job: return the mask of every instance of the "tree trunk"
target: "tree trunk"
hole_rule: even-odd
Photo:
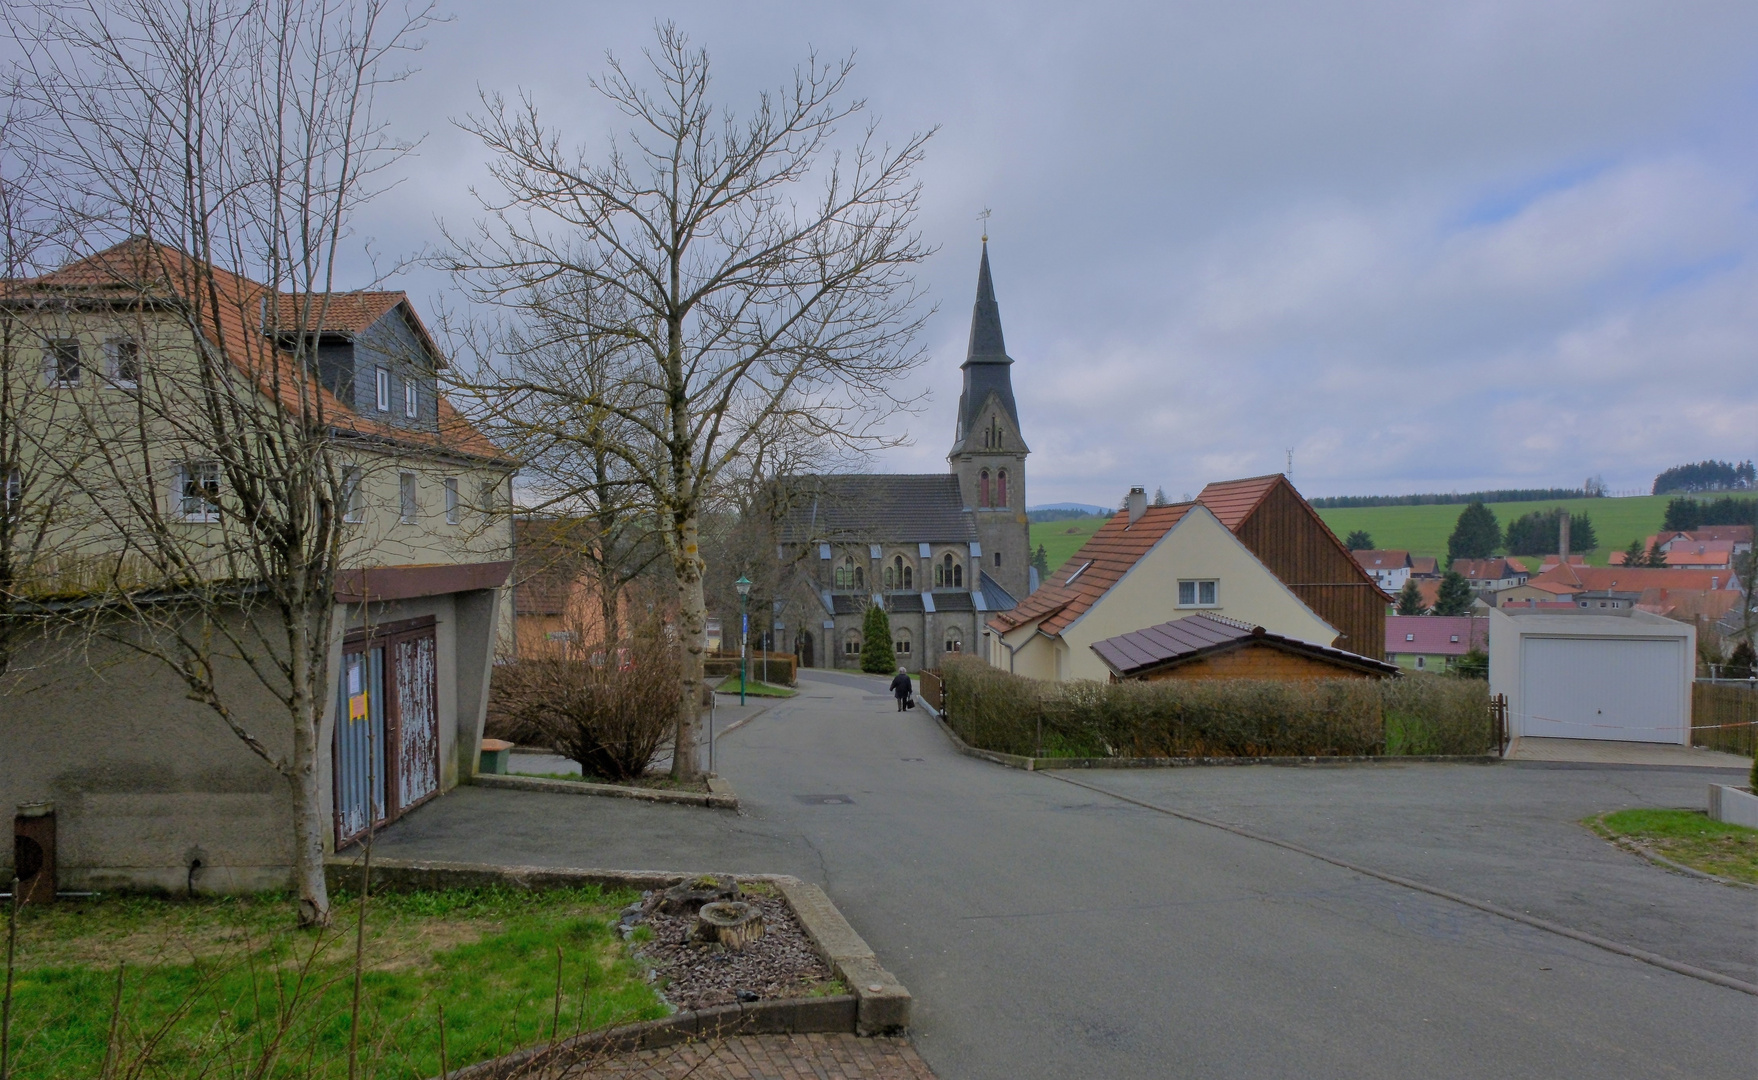
[[[323,703],[327,698],[327,666],[330,618],[305,612],[302,626],[292,627],[292,713],[294,720],[292,771],[289,778],[294,807],[295,857],[295,887],[298,898],[298,920],[301,927],[321,927],[329,925],[331,912],[325,877],[324,828],[325,816],[321,802],[318,766]],[[314,656],[314,645],[324,651]]]
[[[685,513],[678,527],[674,559],[679,602],[682,690],[674,745],[671,777],[678,781],[694,780],[698,775],[695,730],[701,706],[707,619],[703,577],[704,564],[699,551],[698,516],[693,509]]]
[[[698,942],[717,943],[734,952],[739,952],[752,943],[764,937],[765,925],[761,911],[752,904],[735,901],[704,904],[697,914],[697,921],[692,931],[692,938]]]

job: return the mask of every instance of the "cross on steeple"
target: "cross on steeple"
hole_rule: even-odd
[[[992,212],[990,208],[985,207],[977,217],[982,223],[982,242],[986,244],[988,239],[987,228],[987,222],[990,217]]]

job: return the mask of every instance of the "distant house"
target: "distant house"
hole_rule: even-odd
[[[1730,540],[1710,541],[1698,541],[1675,538],[1661,549],[1665,559],[1666,569],[1719,570],[1728,571],[1732,569],[1735,552],[1735,542]],[[1621,566],[1626,564],[1626,552],[1613,552],[1609,560],[1612,566]]]
[[[1410,576],[1419,580],[1438,580],[1441,576],[1438,557],[1432,556],[1421,556],[1411,555]]]
[[[1203,613],[1222,616],[1299,641],[1331,644],[1339,632],[1310,608],[1200,501],[1149,508],[1139,490],[1133,492],[1127,510],[1111,518],[1040,588],[1011,609],[987,619],[985,653],[991,665],[1044,680],[1108,679],[1112,671],[1091,648],[1095,643],[1185,616]]]
[[[1522,562],[1506,558],[1488,558],[1484,559],[1461,559],[1453,561],[1452,570],[1464,576],[1475,593],[1494,593],[1525,583],[1531,575]]]
[[[1542,574],[1553,570],[1564,562],[1561,556],[1557,554],[1550,554],[1544,556],[1539,564],[1537,573]],[[1583,566],[1588,565],[1585,556],[1577,554],[1570,554],[1567,559],[1568,564],[1576,566]],[[1520,565],[1527,565],[1523,561]]]
[[[1412,559],[1407,550],[1358,550],[1353,553],[1357,563],[1375,582],[1381,589],[1389,593],[1397,593],[1412,574]],[[1430,559],[1431,564],[1436,560]]]
[[[1647,589],[1723,591],[1744,595],[1745,589],[1735,573],[1727,571],[1623,567],[1585,567],[1565,565],[1532,579],[1523,585],[1498,591],[1494,595],[1496,608],[1524,607],[1530,601],[1553,602],[1568,601],[1578,607],[1585,599],[1596,612],[1602,599],[1610,612],[1612,600],[1622,597],[1632,600],[1622,608],[1628,610]]]
[[[1735,553],[1743,553],[1752,550],[1754,541],[1753,527],[1749,525],[1723,525],[1719,526],[1705,526],[1689,531],[1676,531],[1649,538],[1645,547],[1652,546],[1657,542],[1663,551],[1670,552],[1675,544],[1689,545],[1695,543],[1730,543]]]
[[[1093,643],[1091,649],[1111,672],[1112,680],[1237,679],[1284,681],[1341,678],[1381,678],[1399,673],[1395,665],[1317,644],[1267,632],[1263,627],[1201,613]]]
[[[1402,668],[1410,670],[1443,671],[1449,669],[1472,648],[1488,650],[1488,619],[1476,616],[1392,616],[1387,618],[1385,649],[1387,660]]]

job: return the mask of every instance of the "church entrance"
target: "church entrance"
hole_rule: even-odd
[[[798,666],[807,668],[815,667],[814,656],[814,636],[809,631],[801,630],[796,636],[794,645]]]

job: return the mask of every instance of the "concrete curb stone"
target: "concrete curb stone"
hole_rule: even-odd
[[[479,774],[471,780],[477,786],[494,789],[634,799],[653,802],[738,810],[739,802],[729,783],[720,779],[718,790],[713,779],[708,794],[701,794],[577,781],[503,774]]]

